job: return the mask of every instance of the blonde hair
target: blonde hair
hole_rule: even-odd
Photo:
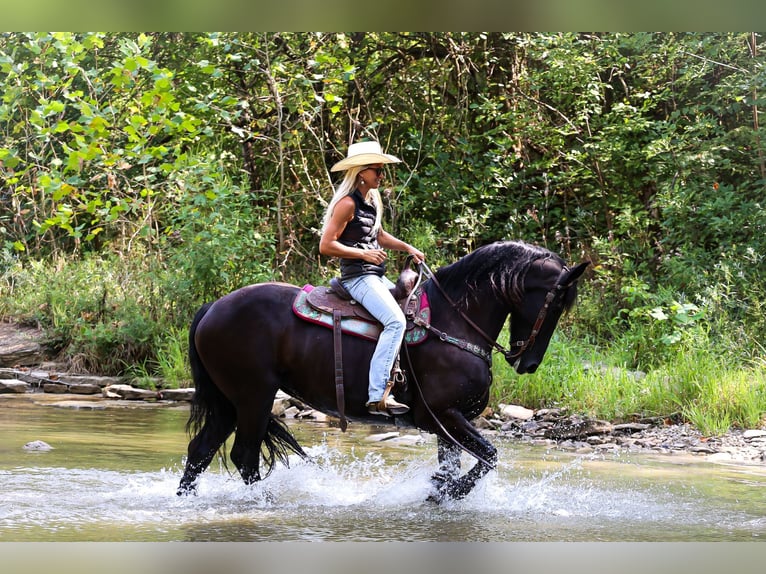
[[[346,171],[344,178],[338,186],[324,214],[322,222],[322,233],[323,233],[332,216],[335,207],[340,200],[347,196],[353,194],[357,187],[357,177],[360,172],[364,170],[368,166],[353,166]],[[370,205],[374,206],[376,211],[376,217],[373,232],[377,236],[382,226],[382,219],[383,207],[381,197],[378,189],[371,188],[368,193],[368,197]]]

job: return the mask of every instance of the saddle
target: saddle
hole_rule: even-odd
[[[375,323],[378,321],[360,304],[354,300],[338,278],[332,278],[329,287],[316,287],[309,292],[306,302],[313,308],[320,312],[332,314],[337,311],[342,317],[351,317]],[[418,274],[412,270],[406,269],[400,275],[395,287],[391,289],[391,294],[400,305],[406,316],[410,312],[414,311],[418,301],[408,299],[418,279]]]
[[[307,284],[297,295],[293,304],[293,311],[299,318],[333,329],[336,397],[340,419],[341,431],[346,431],[345,407],[342,356],[342,334],[348,334],[371,340],[377,340],[382,330],[382,325],[360,304],[354,300],[338,279],[334,277],[328,286],[315,287]],[[430,309],[426,295],[418,286],[419,274],[408,267],[400,275],[391,293],[400,305],[407,319],[407,329],[405,333],[405,344],[412,345],[422,342],[427,336],[427,331],[413,320],[419,316],[425,324],[430,323]],[[394,383],[404,381],[397,356],[393,379],[386,388],[384,399],[388,394]]]

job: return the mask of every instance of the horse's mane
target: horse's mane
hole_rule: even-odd
[[[544,248],[519,241],[502,241],[482,246],[454,263],[439,269],[436,273],[437,279],[451,299],[464,308],[470,299],[479,295],[479,289],[488,284],[493,295],[504,302],[510,307],[520,303],[523,297],[524,278],[532,263],[542,259],[552,259],[563,267],[565,263],[563,259],[554,253]]]

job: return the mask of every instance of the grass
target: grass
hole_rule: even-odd
[[[0,317],[22,323],[38,325],[45,331],[48,346],[68,362],[71,370],[112,375],[124,374],[141,366],[151,366],[145,369],[150,376],[163,375],[172,380],[181,380],[177,367],[178,355],[186,351],[179,349],[176,330],[185,328],[194,306],[179,297],[173,274],[164,268],[161,261],[149,257],[126,259],[115,256],[92,256],[74,261],[59,258],[46,261],[15,262],[0,270]]]
[[[680,415],[706,435],[720,435],[732,428],[758,428],[763,424],[766,411],[766,369],[762,363],[746,366],[730,365],[712,352],[679,347],[666,362],[645,372],[627,367],[620,348],[601,349],[593,344],[574,341],[561,331],[556,331],[543,363],[535,374],[519,375],[497,354],[493,361],[494,383],[491,393],[491,404],[514,403],[531,408],[562,407],[571,412],[613,421],[625,421],[636,417]]]
[[[158,375],[164,381],[166,388],[176,388],[192,386],[188,355],[188,333],[186,328],[170,328],[163,338],[156,358]]]

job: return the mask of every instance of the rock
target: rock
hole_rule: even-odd
[[[0,382],[0,393],[25,393],[31,390],[31,386],[27,383],[16,379],[2,379]]]
[[[492,424],[490,423],[488,419],[483,416],[479,416],[478,418],[474,419],[473,424],[476,429],[483,430],[494,428]]]
[[[61,374],[56,376],[57,381],[71,385],[94,385],[104,389],[105,386],[124,384],[124,378],[116,377],[89,375],[79,375]]]
[[[45,382],[54,382],[47,371],[33,370],[21,367],[19,368],[0,368],[0,379],[16,379],[39,387]]]
[[[560,420],[564,415],[562,409],[554,408],[544,408],[542,409],[538,409],[535,413],[535,418],[539,419],[544,422],[555,421]]]
[[[300,411],[295,415],[295,418],[300,419],[312,419],[316,417],[314,415],[316,411],[312,409],[308,408]]]
[[[613,428],[612,424],[606,421],[596,420],[587,420],[581,421],[573,420],[563,424],[557,425],[546,430],[544,434],[545,438],[561,439],[583,437],[598,434],[612,433]]]
[[[104,387],[102,395],[108,398],[113,398],[115,394],[119,398],[126,400],[150,400],[158,398],[158,392],[143,389],[139,389],[126,384],[116,384]]]
[[[535,415],[534,411],[518,405],[505,405],[501,404],[499,407],[501,416],[506,420],[510,419],[529,420]]]
[[[194,396],[195,390],[194,388],[181,388],[177,389],[164,389],[159,392],[159,397],[164,400],[185,401],[190,402]]]
[[[699,445],[693,446],[689,449],[691,453],[708,454],[714,454],[718,452],[716,448],[709,444],[701,444]]]
[[[271,412],[274,416],[279,417],[284,417],[287,410],[289,408],[292,406],[289,397],[281,397],[277,396],[273,402]]]
[[[650,424],[634,423],[625,423],[621,424],[617,424],[613,425],[613,432],[618,433],[634,433],[644,431],[650,427]]]
[[[64,384],[56,383],[45,383],[43,386],[43,391],[46,393],[63,394],[68,392],[68,386]]]
[[[531,434],[540,434],[544,433],[545,429],[552,427],[552,423],[545,421],[541,421],[531,420],[524,422],[519,426],[523,432]]]
[[[301,410],[294,406],[290,406],[289,408],[285,409],[285,410],[282,416],[286,418],[295,418],[300,411],[301,413]]]
[[[33,452],[46,452],[54,449],[52,446],[45,442],[40,440],[36,440],[25,444],[23,448],[28,451]]]
[[[44,350],[37,340],[42,338],[42,332],[36,329],[0,322],[0,366],[31,365],[38,364],[44,360]]]
[[[708,461],[713,462],[728,462],[732,461],[733,457],[732,457],[731,453],[725,452],[720,452],[709,455],[707,458]]]
[[[766,438],[766,430],[751,429],[751,430],[745,430],[742,436],[746,440],[751,440],[757,438]]]
[[[69,392],[75,394],[89,395],[100,394],[102,390],[100,386],[95,384],[74,384],[69,386]]]

